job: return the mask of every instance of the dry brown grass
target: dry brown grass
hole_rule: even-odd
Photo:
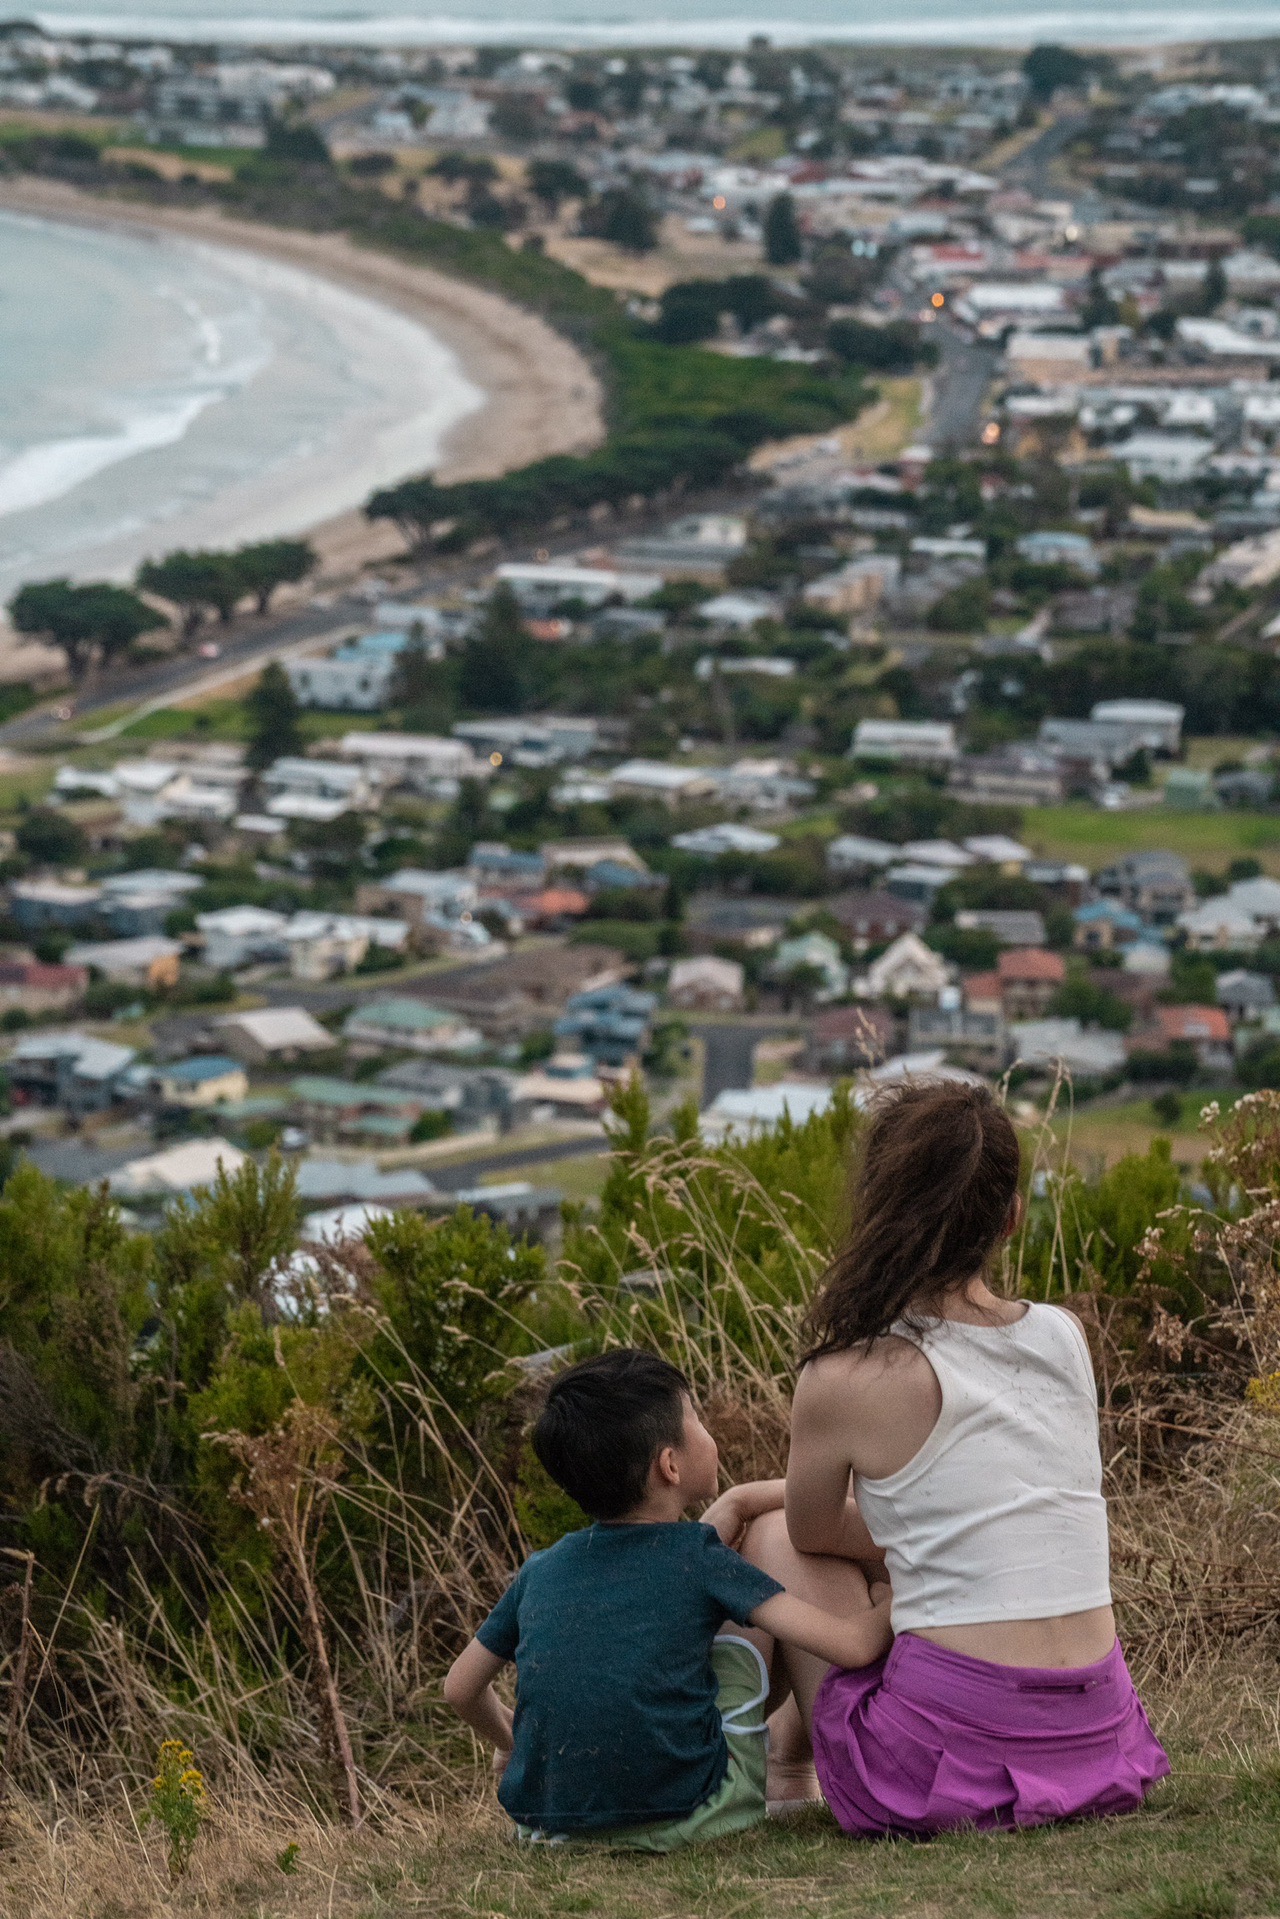
[[[369,1919],[385,1914],[500,1915],[506,1919],[595,1910],[610,1919],[845,1917],[851,1912],[1021,1919],[1228,1919],[1280,1912],[1280,1314],[1280,1095],[1257,1095],[1224,1121],[1205,1176],[1238,1195],[1230,1219],[1168,1217],[1146,1240],[1148,1291],[1123,1302],[1091,1290],[1088,1266],[1069,1277],[1097,1355],[1120,1625],[1132,1667],[1157,1729],[1175,1755],[1175,1776],[1137,1816],[1103,1825],[1003,1837],[952,1836],[927,1846],[851,1844],[821,1815],[657,1862],[510,1845],[481,1753],[439,1710],[441,1667],[499,1590],[520,1542],[501,1445],[462,1452],[432,1381],[412,1372],[392,1388],[413,1411],[417,1442],[453,1462],[450,1517],[420,1509],[351,1442],[324,1474],[389,1541],[384,1557],[351,1543],[359,1618],[324,1628],[355,1749],[365,1822],[353,1833],[332,1819],[313,1667],[285,1648],[307,1567],[258,1614],[211,1581],[212,1625],[194,1646],[141,1607],[128,1633],[68,1600],[68,1648],[36,1645],[37,1675],[13,1751],[15,1778],[0,1846],[0,1919]],[[650,1276],[638,1293],[565,1275],[604,1338],[656,1342],[689,1370],[733,1478],[776,1472],[784,1457],[799,1309],[824,1260],[783,1195],[767,1193],[743,1166],[712,1162],[697,1144],[656,1152],[622,1265]],[[172,1735],[192,1745],[210,1783],[209,1813],[187,1875],[171,1885],[162,1834],[142,1824],[157,1747]],[[1190,1273],[1218,1281],[1218,1305],[1191,1328],[1166,1312],[1158,1288]],[[1045,1162],[1061,1150],[1047,1122],[1032,1149]],[[1021,1283],[1016,1247],[1004,1278],[1011,1291]],[[5,1677],[12,1681],[17,1644],[8,1632]],[[226,1630],[236,1603],[237,1653]],[[50,1708],[50,1688],[75,1711]]]

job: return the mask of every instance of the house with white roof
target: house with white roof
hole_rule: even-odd
[[[242,905],[198,914],[195,926],[202,937],[205,963],[216,971],[233,972],[250,964],[282,961],[288,958],[288,947],[284,935],[289,916],[272,910],[249,905]]]
[[[671,807],[713,795],[717,786],[709,768],[694,766],[680,766],[644,759],[631,759],[614,768],[608,777],[614,795],[658,800]]]
[[[869,967],[855,987],[858,997],[872,999],[910,999],[935,1000],[950,982],[950,970],[945,960],[925,944],[916,933],[908,932],[898,937]]]
[[[796,1081],[781,1081],[769,1086],[727,1090],[720,1092],[700,1117],[700,1130],[708,1143],[717,1144],[730,1137],[746,1139],[774,1129],[788,1119],[797,1126],[830,1107],[834,1094],[830,1085]]]

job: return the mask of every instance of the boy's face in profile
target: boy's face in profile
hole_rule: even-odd
[[[678,1485],[687,1505],[696,1505],[714,1499],[719,1491],[719,1473],[718,1450],[715,1440],[702,1423],[692,1401],[686,1397],[683,1403],[683,1429],[679,1447],[666,1449],[678,1471]]]

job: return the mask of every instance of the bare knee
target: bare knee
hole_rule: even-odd
[[[741,1555],[762,1570],[778,1577],[776,1568],[793,1564],[796,1556],[788,1534],[785,1513],[779,1509],[762,1514],[751,1521],[739,1545]]]

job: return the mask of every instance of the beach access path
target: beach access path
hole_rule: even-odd
[[[328,279],[415,319],[453,351],[467,376],[486,394],[485,403],[458,423],[447,435],[434,476],[443,483],[492,477],[552,455],[584,453],[604,438],[603,396],[598,378],[581,353],[539,316],[486,289],[353,241],[339,233],[314,233],[230,218],[216,208],[173,208],[91,194],[58,181],[20,175],[0,182],[0,208],[82,226],[167,232],[207,244],[256,253]]]

